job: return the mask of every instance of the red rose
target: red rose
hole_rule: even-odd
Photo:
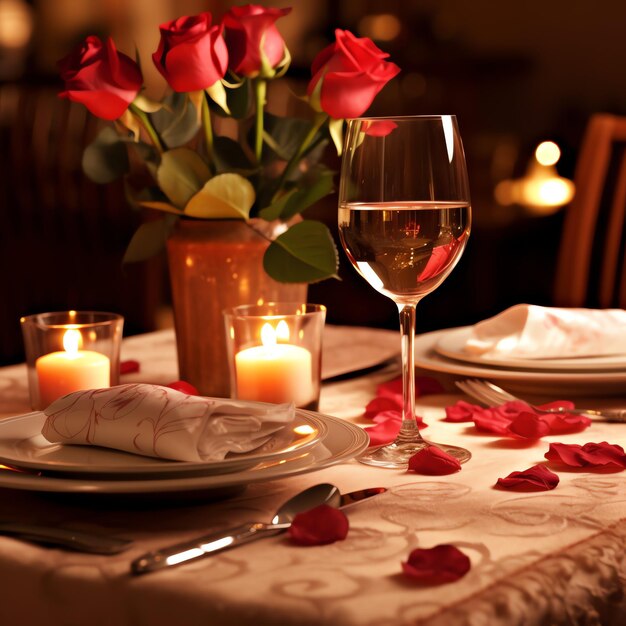
[[[95,116],[108,120],[114,120],[120,117],[134,100],[142,85],[142,76],[138,65],[126,55],[117,51],[113,40],[109,37],[104,44],[97,36],[88,36],[83,43],[58,62],[61,77],[65,84],[65,90],[59,96],[84,105]]]
[[[276,20],[288,14],[292,8],[279,9],[262,7],[258,5],[234,6],[224,16],[225,35],[230,56],[230,67],[237,74],[250,77],[257,76],[264,68],[263,59],[267,69],[276,67],[284,59],[286,49],[284,41],[275,25]]]
[[[183,16],[177,19],[160,25],[161,37],[157,51],[152,55],[154,64],[175,92],[190,92],[202,90],[211,86],[223,77],[228,65],[228,51],[222,35],[223,26],[212,25],[212,15],[206,12],[192,17]]]
[[[363,114],[386,83],[399,73],[400,68],[393,63],[383,60],[390,55],[380,50],[369,38],[358,38],[348,31],[336,29],[336,42],[319,52],[312,65],[312,77],[307,90],[312,106],[317,110],[325,112],[333,118],[340,119],[357,117]]]

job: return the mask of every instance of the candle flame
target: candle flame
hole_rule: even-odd
[[[70,329],[65,332],[63,339],[63,346],[66,352],[70,353],[71,355],[75,355],[78,351],[82,343],[82,337],[80,331],[76,329]]]
[[[276,337],[276,333],[272,326],[268,323],[265,323],[261,330],[261,342],[264,347],[270,347],[276,345],[277,342]]]
[[[290,337],[290,332],[288,324],[284,319],[278,322],[276,329],[276,336],[278,340],[284,341],[288,341]]]

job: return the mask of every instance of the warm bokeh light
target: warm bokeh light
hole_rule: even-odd
[[[29,43],[33,29],[33,21],[32,10],[28,4],[21,0],[0,0],[0,47],[7,48],[21,48],[25,46]]]
[[[560,158],[561,152],[557,144],[551,141],[544,141],[538,145],[535,151],[535,158],[541,165],[548,166],[556,164]]]
[[[358,26],[359,33],[374,40],[383,41],[390,41],[396,38],[399,34],[401,30],[401,23],[397,16],[390,14],[378,14],[376,15],[369,15],[365,16],[359,21]]]

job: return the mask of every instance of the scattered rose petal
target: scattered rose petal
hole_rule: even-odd
[[[626,455],[623,448],[616,444],[610,444],[606,442],[596,443],[590,442],[582,446],[575,444],[551,443],[548,452],[545,453],[545,458],[551,461],[564,464],[573,467],[616,467],[622,469],[626,468]]]
[[[444,475],[453,473],[461,469],[461,464],[459,460],[434,445],[430,445],[415,453],[409,460],[408,469],[420,474],[433,475]]]
[[[371,447],[383,445],[393,442],[398,434],[401,426],[401,419],[388,418],[378,423],[373,427],[364,428],[368,435],[370,440],[369,446]]]
[[[542,415],[542,419],[549,425],[550,430],[550,434],[556,435],[561,434],[566,434],[579,432],[591,426],[592,420],[586,416],[564,413],[562,414],[548,414]]]
[[[467,422],[473,420],[473,415],[476,411],[481,409],[481,407],[466,402],[460,399],[455,405],[445,408],[446,416],[444,421],[451,422]]]
[[[406,563],[402,561],[402,567],[404,574],[424,584],[435,585],[453,582],[464,576],[471,569],[471,563],[469,558],[455,546],[447,544],[442,544],[429,549],[416,549],[411,552]]]
[[[327,544],[346,539],[349,527],[348,519],[343,512],[326,504],[322,504],[308,511],[296,515],[288,531],[289,538],[296,544],[310,546]]]
[[[427,376],[415,376],[415,385],[418,396],[424,396],[444,393],[445,391],[440,382],[434,378]]]
[[[415,376],[415,385],[416,397],[442,393],[444,392],[443,386],[435,379],[429,376]],[[377,386],[377,397],[390,397],[395,399],[402,404],[402,377],[398,377],[394,379],[381,384]]]
[[[479,431],[506,436],[510,434],[508,427],[511,421],[508,417],[499,412],[494,409],[479,409],[479,410],[474,413],[473,418],[475,426]]]
[[[121,375],[138,372],[140,371],[140,363],[135,360],[125,360],[120,363],[120,373]]]
[[[511,473],[505,478],[498,478],[496,486],[504,489],[508,489],[518,491],[542,491],[554,489],[559,484],[559,477],[543,465],[536,465],[524,471],[515,471]]]
[[[550,434],[550,428],[548,424],[542,420],[540,416],[533,412],[522,412],[514,418],[509,425],[509,430],[514,434],[527,439],[538,439],[546,435]]]
[[[199,395],[199,392],[196,387],[186,381],[178,380],[179,381],[174,381],[165,386],[190,395]]]
[[[547,435],[555,435],[579,432],[590,426],[592,422],[589,418],[568,413],[547,414],[535,410],[527,404],[521,401],[508,402],[496,407],[484,408],[461,401],[455,405],[446,409],[446,421],[473,421],[476,429],[482,432],[504,436],[527,439],[537,439]],[[547,407],[560,407],[566,410],[573,407],[573,403],[566,401],[559,401],[542,406]]]

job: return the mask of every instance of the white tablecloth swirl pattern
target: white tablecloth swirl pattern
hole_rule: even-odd
[[[548,438],[532,445],[477,434],[470,425],[443,423],[443,408],[459,396],[439,395],[421,398],[418,410],[429,425],[425,437],[469,447],[474,456],[457,475],[432,477],[364,466],[354,461],[309,474],[250,486],[240,496],[220,502],[123,502],[104,498],[82,499],[0,489],[0,519],[22,519],[87,530],[97,529],[136,540],[130,551],[111,557],[79,554],[0,537],[0,625],[112,626],[299,625],[355,626],[541,624],[626,624],[626,482],[624,473],[558,472],[562,483],[552,492],[520,493],[492,489],[497,478],[541,462],[551,440],[575,443],[606,441],[626,446],[626,425],[593,424],[585,433]],[[333,482],[343,491],[385,485],[390,491],[349,509],[350,531],[345,541],[326,546],[304,548],[291,545],[285,536],[274,537],[183,566],[135,578],[129,575],[129,562],[146,551],[211,530],[253,519],[267,520],[278,505],[299,490],[319,482]],[[400,564],[414,547],[429,547],[452,542],[470,557],[473,569],[458,582],[433,587],[420,587],[402,575]],[[169,382],[177,377],[171,332],[162,332],[125,340],[122,358],[140,360],[142,372],[126,376],[123,381]],[[396,375],[392,368],[360,378],[324,386],[320,411],[359,423],[364,404],[375,394],[375,384]],[[24,366],[0,369],[0,415],[28,412]]]

